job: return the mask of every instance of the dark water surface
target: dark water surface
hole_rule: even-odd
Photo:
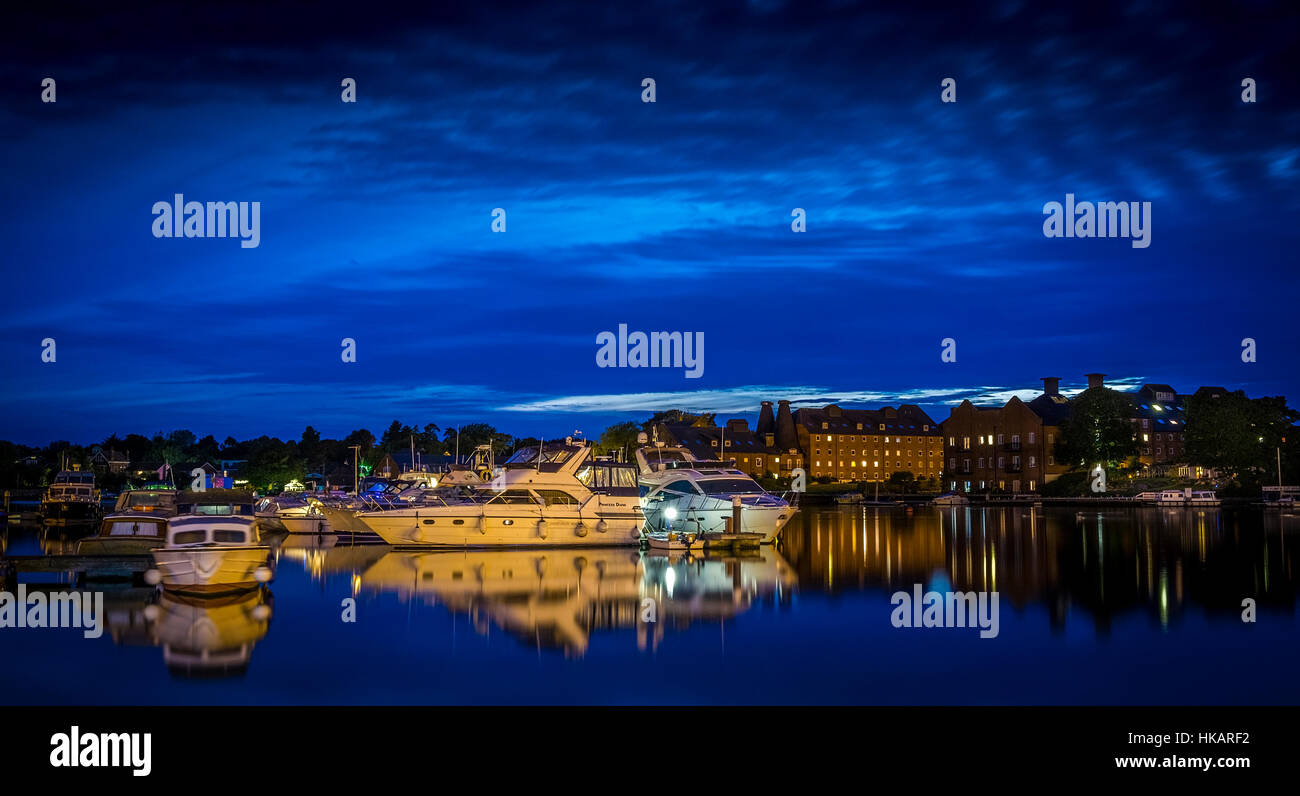
[[[267,589],[224,600],[185,602],[143,587],[91,586],[105,592],[108,628],[99,639],[84,639],[81,629],[0,629],[0,704],[89,704],[768,703],[883,704],[1300,704],[1300,626],[1296,613],[1300,515],[1254,510],[975,508],[944,509],[806,508],[795,517],[778,546],[747,557],[675,559],[625,548],[533,551],[397,552],[383,546],[318,546],[308,537],[281,538],[275,580]],[[975,628],[894,628],[891,595],[920,583],[926,590],[995,591],[999,594],[999,635],[983,640]],[[10,526],[3,542],[9,556],[60,551],[68,540]],[[1242,622],[1244,598],[1257,600],[1257,622]],[[344,600],[355,596],[356,622],[343,622]]]

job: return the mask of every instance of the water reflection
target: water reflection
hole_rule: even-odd
[[[152,646],[161,648],[163,661],[171,675],[183,678],[239,677],[247,672],[254,646],[266,636],[272,616],[273,597],[268,587],[263,587],[220,597],[196,598],[178,595],[152,587],[103,588],[106,631],[115,644],[127,646]]]
[[[623,548],[610,549],[428,552],[390,551],[358,577],[362,592],[396,593],[404,600],[416,599],[469,617],[476,630],[485,635],[495,626],[538,648],[557,648],[574,657],[586,653],[593,632],[635,627],[638,649],[656,649],[667,631],[683,630],[694,622],[718,621],[739,615],[761,600],[788,600],[796,581],[793,570],[777,551],[768,547],[747,556],[724,558],[656,555]]]
[[[897,509],[807,510],[786,529],[782,550],[798,572],[800,589],[837,592],[852,589],[905,589],[918,582],[939,589],[998,591],[1004,606],[1046,605],[1053,629],[1064,628],[1074,607],[1088,613],[1099,632],[1107,632],[1117,615],[1142,610],[1167,629],[1193,604],[1210,614],[1239,621],[1244,597],[1255,598],[1260,609],[1293,612],[1296,598],[1295,557],[1300,515],[1251,509],[1182,509],[1126,508],[1080,511],[1059,509],[955,507],[905,513]]]

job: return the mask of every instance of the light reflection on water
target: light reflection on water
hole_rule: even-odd
[[[75,630],[1,629],[0,702],[144,703],[747,702],[957,703],[1300,702],[1294,679],[1284,676],[1300,659],[1296,630],[1296,555],[1300,516],[1249,509],[1065,509],[809,507],[797,514],[778,546],[743,555],[673,557],[626,548],[428,552],[349,544],[334,537],[280,537],[276,580],[268,587],[224,600],[184,600],[141,587],[104,586],[108,629],[102,639],[85,639]],[[890,594],[918,584],[933,590],[998,591],[1002,633],[986,641],[963,629],[900,630],[890,626]],[[74,549],[76,534],[62,529],[45,535],[11,528],[3,541],[7,555],[67,553]],[[46,671],[40,688],[17,687],[22,672]],[[1242,623],[1242,599],[1258,602],[1258,623]],[[1243,678],[1239,671],[1250,661],[1269,661],[1259,673]],[[355,599],[356,623],[342,621],[347,599]],[[87,664],[104,676],[86,678]]]

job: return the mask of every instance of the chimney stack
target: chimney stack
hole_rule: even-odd
[[[1042,377],[1043,387],[1044,393],[1049,396],[1055,396],[1059,394],[1059,385],[1060,377]]]
[[[777,447],[782,451],[798,449],[798,438],[790,407],[790,401],[786,400],[779,401],[775,432]]]
[[[1105,374],[1099,373],[1086,374],[1088,381],[1089,389],[1104,387],[1104,382]]]
[[[755,431],[759,434],[773,433],[775,429],[775,423],[773,415],[772,401],[762,401],[760,413]]]

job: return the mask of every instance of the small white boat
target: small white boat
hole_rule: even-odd
[[[671,552],[702,551],[705,545],[703,537],[693,533],[656,531],[646,533],[645,536],[651,549]]]
[[[221,594],[251,588],[270,581],[273,575],[270,565],[269,547],[261,543],[250,497],[222,490],[205,493],[185,493],[181,500],[181,514],[168,520],[165,545],[152,551],[155,567],[145,573],[146,583],[161,584],[165,590],[206,595]]]
[[[940,506],[964,506],[969,504],[969,499],[963,495],[955,492],[946,492],[936,497],[931,501],[931,505]]]

